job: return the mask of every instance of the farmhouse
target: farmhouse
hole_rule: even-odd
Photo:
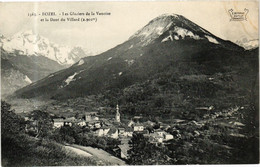
[[[63,126],[64,126],[64,119],[60,118],[56,119],[53,119],[53,124],[54,128],[59,128]]]
[[[144,126],[141,124],[138,123],[134,125],[134,131],[140,132],[144,130]]]
[[[96,130],[95,133],[97,136],[106,136],[110,130],[110,128],[108,127],[103,127],[101,128]]]
[[[108,133],[107,135],[112,138],[117,139],[118,139],[118,130],[115,128],[111,128]]]
[[[95,120],[99,120],[99,117],[97,116],[97,112],[88,112],[86,113],[85,114],[85,121],[87,122]]]

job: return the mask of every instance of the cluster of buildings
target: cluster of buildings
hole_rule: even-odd
[[[86,113],[84,118],[80,118],[80,119],[74,117],[64,118],[59,118],[53,119],[53,127],[56,128],[61,128],[61,127],[66,125],[70,126],[74,125],[78,125],[82,127],[85,126],[87,126],[91,128],[100,128],[101,126],[101,121],[100,121],[98,116],[96,116],[97,112],[88,112],[90,113]]]
[[[105,119],[101,119],[97,116],[98,112],[89,112],[85,114],[84,118],[76,119],[75,117],[65,118],[59,118],[53,119],[53,127],[55,128],[59,128],[66,125],[70,126],[74,125],[78,125],[82,127],[87,127],[92,130],[92,133],[98,136],[104,136],[111,137],[116,139],[126,137],[132,137],[132,136],[134,132],[139,133],[143,133],[145,137],[148,137],[151,142],[161,142],[168,140],[173,139],[172,135],[160,129],[155,130],[153,131],[149,131],[145,129],[145,125],[150,124],[148,125],[152,125],[154,124],[150,121],[149,121],[145,123],[133,122],[135,121],[130,120],[127,126],[120,126],[120,117],[119,106],[117,105],[115,117],[113,121],[111,122]],[[136,116],[133,118],[138,119],[139,117],[140,116]]]
[[[121,144],[119,145],[119,149],[121,157],[127,159],[128,157],[127,151],[130,149],[129,143],[134,133],[141,133],[147,138],[149,142],[158,145],[159,143],[163,144],[166,141],[173,139],[173,135],[170,134],[159,128],[154,130],[148,129],[145,127],[153,127],[155,123],[150,121],[142,123],[139,122],[140,116],[136,116],[126,124],[121,123],[120,117],[119,106],[117,105],[114,119],[110,120],[104,118],[100,119],[97,112],[91,112],[85,113],[84,117],[80,118],[73,117],[65,118],[56,118],[52,119],[53,123],[53,128],[60,128],[64,126],[71,126],[76,125],[90,129],[90,133],[96,136],[103,137],[109,137],[120,140]]]

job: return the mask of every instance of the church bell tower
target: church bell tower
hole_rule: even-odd
[[[115,116],[116,122],[120,122],[120,118],[119,107],[117,103],[116,112],[116,118]]]

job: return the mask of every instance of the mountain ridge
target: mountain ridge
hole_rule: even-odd
[[[33,85],[24,88],[16,92],[17,97],[30,98],[40,96],[45,96],[49,98],[70,98],[100,93],[107,90],[123,89],[133,84],[143,82],[150,78],[150,76],[173,66],[176,71],[180,71],[179,75],[194,74],[200,74],[213,75],[218,72],[227,71],[226,66],[234,65],[245,58],[241,55],[246,51],[241,47],[231,42],[220,39],[184,17],[179,15],[163,15],[154,19],[123,43],[109,50],[94,57],[87,57],[82,59],[70,67],[55,74],[49,78],[45,78]],[[237,57],[233,56],[237,53]]]
[[[259,39],[255,39],[249,40],[246,38],[241,39],[243,40],[237,40],[236,42],[238,45],[242,47],[246,50],[250,50],[255,49],[259,47]]]
[[[35,56],[43,56],[50,59],[55,61],[61,65],[63,65],[68,66],[73,64],[79,60],[80,58],[88,56],[85,53],[80,47],[75,47],[73,48],[65,46],[59,46],[59,45],[52,42],[48,39],[39,35],[39,34],[34,33],[32,29],[27,31],[22,31],[15,34],[12,37],[6,38],[2,36],[0,41],[2,49],[10,53],[18,52],[18,53],[22,55]]]
[[[8,62],[12,64],[12,66],[6,65],[6,67],[11,69],[2,69],[1,71],[2,77],[2,90],[5,90],[3,94],[11,94],[16,90],[29,84],[45,77],[51,73],[55,72],[70,66],[82,58],[87,56],[81,47],[72,47],[74,48],[59,46],[59,45],[49,41],[47,38],[43,37],[38,34],[34,33],[31,29],[27,31],[21,31],[15,34],[11,37],[6,38],[4,35],[0,35],[0,40],[1,58],[3,58],[7,61],[2,61],[1,64],[3,66]],[[23,84],[18,83],[21,81]]]

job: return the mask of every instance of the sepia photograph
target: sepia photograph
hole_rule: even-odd
[[[241,164],[259,164],[259,21],[259,0],[241,1],[194,1],[67,1],[53,2],[49,1],[13,2],[0,2],[1,109],[1,167],[29,166],[98,166],[167,165],[218,165]]]

